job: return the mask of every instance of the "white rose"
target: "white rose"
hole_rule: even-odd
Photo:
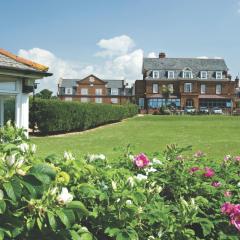
[[[12,166],[15,164],[16,159],[15,155],[16,156],[15,154],[11,155],[6,157],[6,161],[7,165],[11,167]]]
[[[3,200],[4,196],[4,192],[0,189],[0,200]]]
[[[237,186],[240,187],[240,182],[238,182]]]
[[[147,180],[147,176],[142,174],[137,174],[139,175],[135,176],[136,179],[140,181],[145,180]]]
[[[106,158],[104,154],[99,154],[98,157],[100,160],[105,160]]]
[[[17,162],[16,167],[19,168],[22,166],[25,161],[23,157],[19,158]]]
[[[132,201],[131,200],[127,200],[126,203],[128,205],[132,205]]]
[[[29,149],[29,145],[27,143],[23,143],[18,146],[23,153],[26,153]]]
[[[116,182],[112,181],[112,184],[111,182],[113,190],[115,191],[117,188],[117,186]]]
[[[60,194],[58,195],[57,200],[60,204],[65,204],[70,203],[73,199],[73,195],[69,193],[67,188],[62,188],[62,190]]]
[[[159,160],[157,158],[153,158],[152,162],[153,164],[157,164],[162,165],[163,163]]]
[[[145,169],[146,174],[148,175],[148,173],[155,172],[158,170],[152,167],[148,169]]]
[[[67,160],[75,160],[75,159],[72,154],[71,152],[64,151],[64,159]]]
[[[35,144],[32,144],[31,147],[31,153],[34,153],[32,154],[36,153],[37,148]]]

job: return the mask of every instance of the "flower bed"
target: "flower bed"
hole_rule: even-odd
[[[240,157],[227,156],[221,161],[209,161],[206,155],[199,150],[193,155],[188,152],[189,148],[182,149],[174,145],[168,146],[165,152],[145,155],[145,153],[134,154],[129,147],[123,151],[119,159],[109,159],[103,154],[88,155],[81,159],[75,159],[72,153],[66,151],[62,159],[58,159],[53,156],[46,157],[45,161],[41,161],[35,157],[36,146],[26,140],[22,131],[9,125],[0,131],[1,144],[0,179],[0,239],[81,239],[85,240],[94,239],[115,239],[119,240],[128,239],[134,240],[141,239],[147,240],[158,239],[239,239],[240,219],[239,191],[240,183],[239,171]]]

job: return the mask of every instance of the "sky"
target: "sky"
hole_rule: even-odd
[[[240,71],[240,0],[86,0],[43,0],[39,1],[27,0],[14,0],[8,1],[0,0],[1,13],[0,18],[0,47],[27,58],[49,66],[49,71],[54,73],[53,77],[40,80],[39,90],[47,88],[57,93],[57,83],[60,77],[69,78],[82,78],[92,73],[104,79],[125,79],[130,83],[137,79],[141,79],[142,57],[156,57],[159,52],[165,52],[168,57],[221,57],[225,59],[230,72],[234,78]]]

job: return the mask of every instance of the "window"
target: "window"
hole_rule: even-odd
[[[82,88],[81,91],[81,95],[88,95],[88,89],[86,88]]]
[[[159,71],[153,71],[153,78],[155,79],[159,78]]]
[[[111,95],[118,95],[119,93],[119,89],[117,88],[111,88]]]
[[[159,91],[159,85],[154,83],[153,86],[153,93],[158,93]]]
[[[201,79],[207,79],[208,78],[208,74],[207,71],[201,71]]]
[[[174,71],[168,71],[168,79],[174,79]]]
[[[191,79],[192,77],[192,71],[186,70],[187,71],[183,71],[183,78]]]
[[[118,103],[118,98],[111,98],[111,103],[116,104]]]
[[[102,103],[102,98],[95,98],[95,102],[98,103]]]
[[[70,95],[72,95],[72,88],[65,88],[65,94]]]
[[[222,92],[222,88],[221,84],[216,84],[216,94],[221,94]]]
[[[65,97],[65,101],[72,101],[72,97]]]
[[[206,92],[206,85],[205,84],[201,84],[201,94],[205,94]]]
[[[173,84],[168,84],[168,88],[170,93],[172,94],[174,91]]]
[[[84,97],[82,97],[81,100],[82,103],[84,103],[88,102],[88,98]]]
[[[149,99],[148,102],[148,107],[154,109],[161,108],[159,107],[166,106],[171,106],[179,108],[181,106],[180,99],[167,99],[163,98],[161,99],[157,98],[155,99]],[[140,98],[139,100],[139,107],[140,105]],[[142,106],[144,106],[143,104]],[[143,100],[144,102],[144,99]]]
[[[184,92],[187,93],[191,93],[192,91],[192,83],[184,83]]]
[[[216,71],[216,79],[222,79],[222,72],[218,71],[217,73]]]
[[[144,108],[144,98],[139,98],[139,108],[142,109]]]
[[[191,99],[187,99],[186,102],[186,106],[188,107],[192,107],[193,105],[193,100]]]
[[[95,91],[96,95],[102,95],[102,89],[96,89]]]

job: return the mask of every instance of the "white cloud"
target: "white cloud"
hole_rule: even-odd
[[[19,50],[18,55],[36,62],[40,63],[49,67],[49,72],[55,74],[51,77],[48,77],[38,81],[41,83],[38,87],[38,91],[46,88],[49,89],[55,93],[57,92],[57,85],[59,78],[82,78],[90,74],[95,74],[101,78],[110,79],[126,79],[130,83],[137,79],[142,78],[141,72],[142,66],[143,50],[139,49],[131,50],[134,45],[134,41],[129,37],[124,35],[106,40],[101,40],[97,45],[101,42],[101,46],[105,46],[104,49],[108,49],[103,51],[102,50],[102,54],[96,54],[99,56],[105,56],[106,58],[102,63],[98,64],[94,64],[84,65],[80,63],[62,59],[57,56],[50,51],[38,48],[34,48],[29,50],[25,50],[23,49]],[[110,48],[111,42],[113,44]]]
[[[154,52],[150,52],[147,56],[147,57],[152,58],[157,58],[157,54]]]
[[[96,56],[106,57],[111,56],[109,57],[121,55],[128,53],[135,45],[134,41],[128,36],[124,35],[123,35],[108,39],[101,39],[97,44],[99,47],[103,49],[103,50],[96,53]]]
[[[200,56],[196,58],[200,59],[208,59],[210,57],[204,56]]]

